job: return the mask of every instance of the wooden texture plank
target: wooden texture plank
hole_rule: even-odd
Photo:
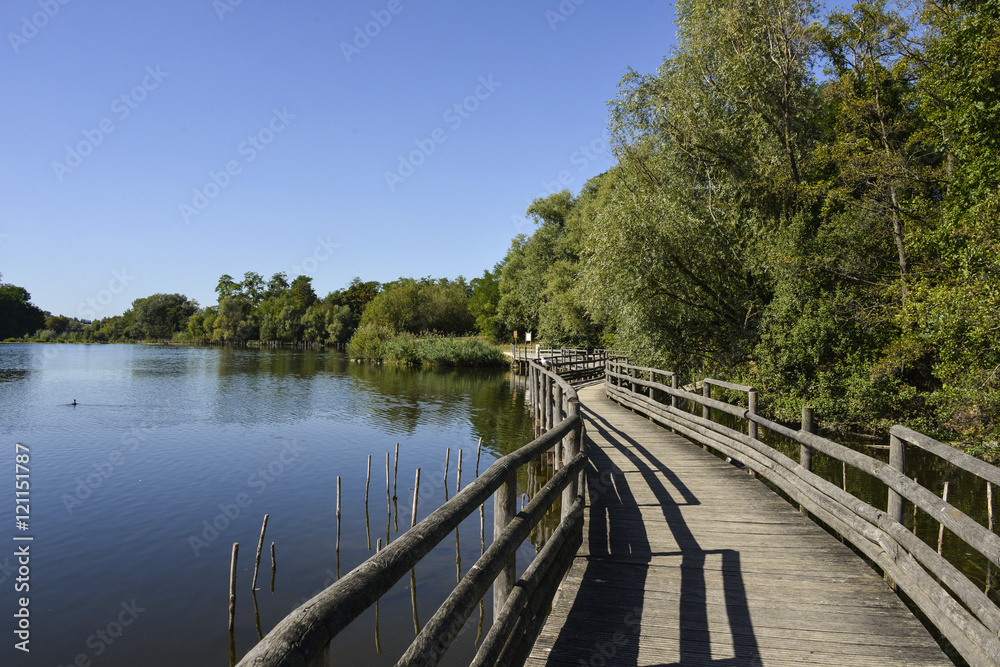
[[[924,627],[872,569],[854,553],[746,473],[606,399],[602,383],[579,390],[587,427],[587,511],[582,545],[526,666],[626,665],[635,666],[691,665],[764,667],[774,665],[953,665]]]

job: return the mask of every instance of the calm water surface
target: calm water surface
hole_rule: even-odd
[[[484,439],[480,471],[499,456],[531,440],[532,425],[519,393],[507,373],[478,371],[416,371],[354,364],[331,352],[113,346],[0,344],[0,429],[12,476],[16,442],[30,447],[30,528],[24,533],[15,528],[13,484],[5,483],[9,522],[0,556],[0,588],[8,639],[0,650],[5,665],[228,665],[231,659],[228,625],[228,583],[232,543],[240,543],[234,656],[242,657],[258,640],[256,605],[264,634],[292,609],[373,554],[377,538],[392,541],[409,527],[415,468],[421,467],[419,520],[454,493],[458,451],[463,450],[463,486],[473,479],[478,438]],[[393,665],[415,634],[408,576],[380,601],[377,639],[374,608],[334,642],[337,664]],[[423,623],[480,554],[479,514],[461,526],[457,540],[447,539],[416,568],[417,624]],[[31,654],[14,650],[12,613],[16,610],[14,536],[32,535],[30,571]],[[475,613],[444,664],[467,664],[474,653],[480,615]],[[387,511],[384,457],[399,443],[398,501]],[[264,513],[270,514],[256,595],[250,593],[254,557]],[[340,559],[336,554],[336,476],[344,485]],[[364,497],[368,455],[373,460],[367,524]],[[272,588],[270,542],[275,542],[277,566]],[[446,448],[452,450],[447,486],[444,479]],[[486,630],[492,614],[488,600],[483,611]],[[486,526],[493,525],[487,504]]]

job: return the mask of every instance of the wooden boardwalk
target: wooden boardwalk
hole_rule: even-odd
[[[826,665],[953,665],[928,632],[874,571],[854,553],[752,477],[688,441],[607,400],[602,382],[579,390],[587,428],[586,446],[590,460],[587,515],[583,544],[561,588],[548,620],[526,664],[575,667],[692,665],[752,667]]]

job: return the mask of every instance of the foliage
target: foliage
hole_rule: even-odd
[[[45,323],[45,313],[31,303],[31,295],[25,288],[6,283],[0,283],[0,340],[12,337],[21,337],[42,328]]]
[[[415,333],[434,332],[449,334],[463,334],[473,330],[474,322],[468,307],[470,289],[464,278],[460,277],[456,280],[423,278],[419,280],[411,278],[401,278],[385,285],[380,293],[371,300],[361,318],[361,325],[375,324],[387,327],[394,331]]]
[[[151,296],[134,300],[132,304],[133,322],[133,332],[136,337],[152,340],[162,340],[171,338],[174,333],[182,331],[186,329],[189,319],[198,309],[197,303],[180,294],[155,294]]]
[[[412,366],[501,367],[508,364],[506,357],[497,347],[477,338],[460,338],[436,335],[418,335],[408,332],[393,333],[389,328],[378,325],[366,324],[359,328],[352,338],[348,348],[349,355],[353,358]]]

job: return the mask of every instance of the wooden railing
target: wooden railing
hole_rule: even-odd
[[[521,371],[526,372],[530,362],[535,361],[554,372],[567,381],[574,382],[603,377],[606,362],[610,360],[625,360],[626,356],[622,353],[612,350],[603,349],[561,348],[543,348],[536,346],[517,346],[511,345],[512,364]]]
[[[702,393],[679,389],[676,373],[609,361],[605,382],[608,397],[742,464],[780,489],[809,513],[845,538],[882,570],[887,580],[910,598],[972,667],[1000,665],[1000,608],[961,571],[903,525],[905,507],[908,502],[928,514],[995,566],[1000,565],[1000,537],[906,475],[906,448],[919,447],[992,484],[1000,484],[1000,469],[900,425],[891,428],[890,461],[885,463],[813,433],[811,409],[803,408],[802,429],[794,430],[757,415],[755,388],[708,379],[701,382]],[[873,506],[811,472],[812,452],[821,452],[879,480],[889,488],[885,509]],[[758,424],[799,443],[798,462],[758,439]],[[712,385],[747,394],[747,407],[737,406],[710,398]],[[716,410],[746,422],[745,433],[710,420]],[[702,406],[702,416],[680,409],[679,400]]]
[[[582,540],[584,454],[581,446],[583,429],[576,392],[565,380],[533,363],[532,368],[540,381],[530,400],[536,413],[548,416],[540,436],[515,452],[495,461],[479,478],[391,544],[285,617],[238,663],[243,667],[303,667],[324,661],[324,653],[332,639],[387,592],[425,556],[492,495],[494,499],[494,537],[493,542],[422,629],[397,665],[436,665],[488,590],[493,586],[494,623],[477,652],[474,666],[521,664],[529,651],[545,619],[549,604]],[[551,450],[559,469],[520,512],[516,512],[518,469]],[[561,499],[561,522],[551,537],[518,580],[515,560],[517,550],[551,508]]]

